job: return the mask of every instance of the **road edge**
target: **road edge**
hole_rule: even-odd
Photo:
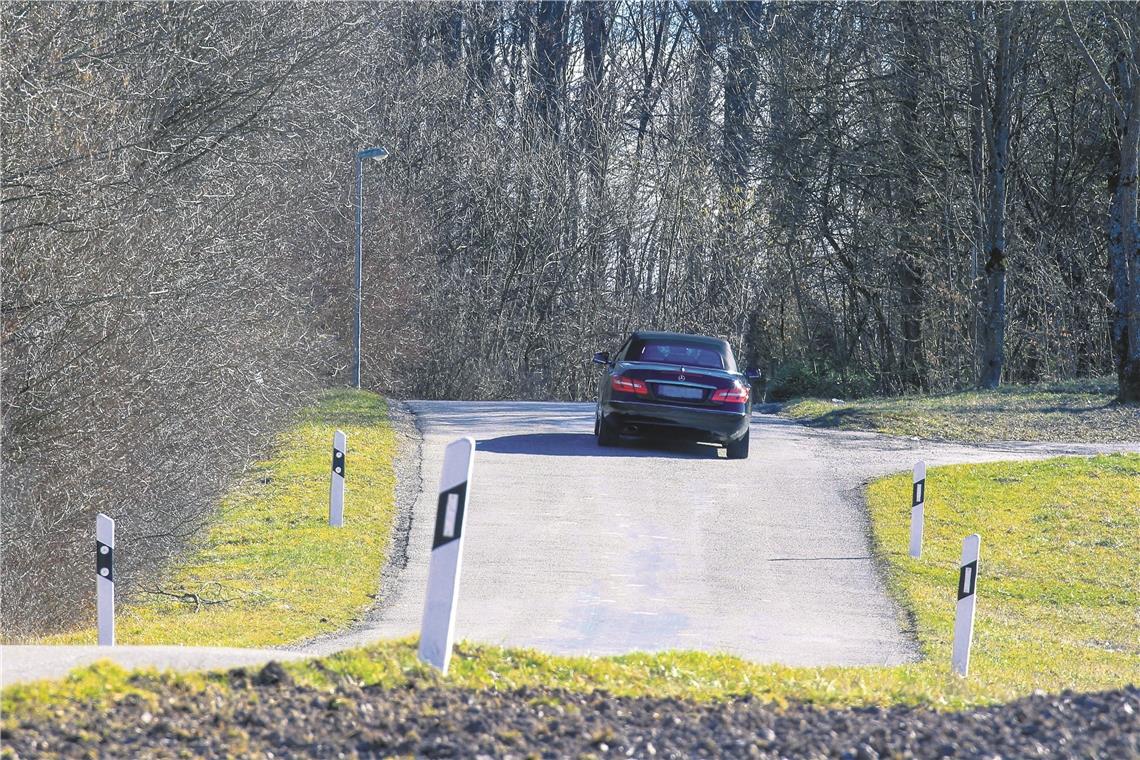
[[[403,400],[387,398],[390,423],[396,439],[396,454],[393,460],[396,512],[390,536],[387,558],[377,581],[377,590],[373,602],[347,628],[322,634],[301,642],[274,647],[279,651],[300,653],[311,656],[327,656],[343,649],[360,646],[362,634],[376,626],[403,591],[401,576],[409,561],[409,544],[415,505],[422,491],[422,453],[423,437],[417,416]]]

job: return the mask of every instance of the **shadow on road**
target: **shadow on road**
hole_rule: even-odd
[[[624,441],[617,447],[599,447],[593,435],[584,433],[537,433],[504,436],[477,441],[476,451],[509,454],[523,454],[553,456],[630,457],[714,459],[720,456],[718,447],[694,443],[650,440]]]

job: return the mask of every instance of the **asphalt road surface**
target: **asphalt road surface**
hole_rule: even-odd
[[[895,664],[916,659],[916,645],[871,559],[861,489],[868,478],[908,470],[918,458],[932,465],[1138,449],[1137,444],[1105,445],[1005,443],[980,446],[935,443],[870,434],[811,429],[772,415],[754,415],[750,459],[728,461],[718,448],[700,445],[630,445],[600,450],[592,437],[593,404],[510,402],[408,402],[422,436],[422,457],[404,456],[398,492],[409,527],[396,572],[383,578],[379,604],[354,628],[290,650],[226,650],[190,647],[0,647],[3,683],[59,676],[71,667],[108,655],[124,665],[182,669],[223,668],[309,654],[322,654],[384,638],[419,633],[443,448],[461,435],[477,439],[457,621],[458,639],[531,647],[554,653],[603,654],[683,648],[734,653],[756,661],[803,665]]]
[[[532,647],[555,653],[596,655],[681,648],[728,652],[754,660],[799,665],[892,664],[916,660],[917,646],[885,589],[870,550],[861,486],[870,477],[909,470],[920,457],[930,465],[1094,452],[1108,447],[1055,444],[940,444],[869,434],[810,429],[770,414],[754,416],[750,459],[729,461],[716,447],[697,444],[597,446],[592,434],[593,404],[570,403],[409,402],[423,436],[420,495],[414,504],[407,563],[371,621],[349,633],[320,642],[311,651],[324,652],[380,638],[416,633],[420,624],[443,448],[454,439],[468,435],[477,441],[457,618],[457,637],[485,643]]]

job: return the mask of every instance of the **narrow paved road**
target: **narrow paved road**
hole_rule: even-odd
[[[889,664],[914,660],[917,652],[870,556],[861,488],[868,478],[908,470],[921,457],[931,465],[1140,449],[1140,445],[1023,444],[942,444],[869,434],[810,429],[772,415],[755,415],[750,459],[730,462],[715,448],[700,445],[596,447],[592,434],[593,404],[540,403],[409,402],[424,438],[411,518],[406,567],[386,582],[381,604],[356,628],[297,650],[222,650],[186,647],[1,647],[2,682],[60,676],[69,668],[108,654],[125,665],[189,669],[220,668],[332,651],[384,638],[418,633],[423,603],[438,479],[445,445],[461,435],[477,439],[477,450],[457,623],[458,637],[480,642],[533,647],[554,653],[601,654],[680,648],[730,652],[755,660],[799,664]]]
[[[1106,447],[1048,444],[996,444],[983,447],[931,443],[869,434],[816,430],[770,415],[755,415],[750,459],[730,462],[714,447],[700,445],[596,447],[592,434],[592,404],[529,403],[410,402],[423,435],[422,494],[415,504],[407,565],[374,622],[314,647],[316,652],[419,630],[442,449],[458,436],[472,436],[477,446],[457,623],[457,636],[480,642],[533,647],[554,653],[601,654],[682,648],[729,652],[755,660],[799,664],[892,664],[916,659],[915,642],[902,631],[900,613],[886,594],[870,550],[860,488],[868,478],[909,469],[921,457],[930,465],[1093,452]]]

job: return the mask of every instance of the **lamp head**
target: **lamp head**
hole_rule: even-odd
[[[371,159],[382,160],[386,159],[389,155],[385,148],[381,147],[376,147],[359,151],[357,155],[358,159]]]

